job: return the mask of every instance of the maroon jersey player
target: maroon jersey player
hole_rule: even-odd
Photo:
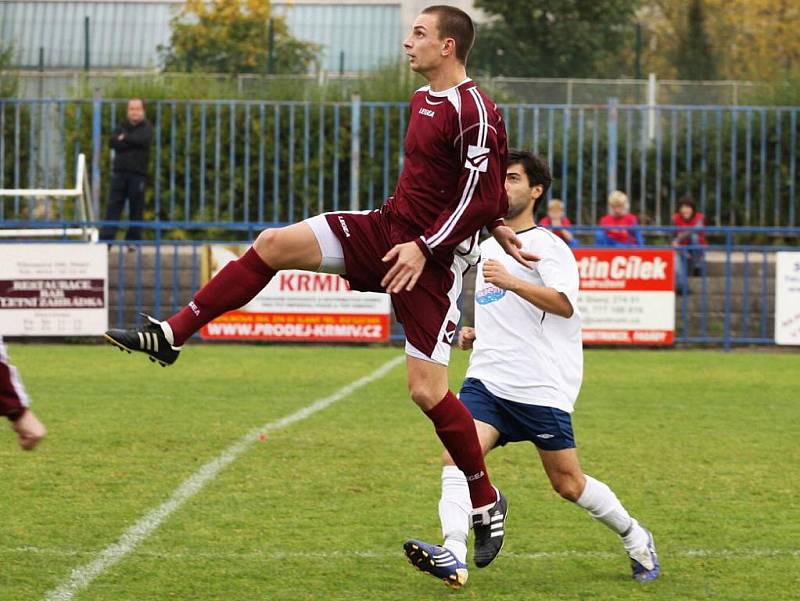
[[[46,434],[46,429],[29,407],[30,401],[19,377],[17,369],[10,364],[7,352],[1,336],[0,338],[0,416],[4,416],[10,421],[12,429],[16,432],[20,446],[26,450],[32,450]]]
[[[474,40],[474,27],[467,13],[449,6],[433,6],[420,13],[403,45],[411,67],[430,83],[413,95],[406,142],[404,167],[394,194],[379,210],[327,213],[287,227],[264,230],[241,258],[226,265],[181,311],[163,322],[150,318],[151,323],[139,330],[109,330],[107,339],[121,348],[143,352],[162,364],[174,363],[184,342],[210,320],[248,303],[280,269],[298,269],[341,273],[355,290],[388,292],[406,337],[407,381],[412,399],[432,421],[438,436],[469,481],[476,537],[476,559],[483,557],[484,566],[499,552],[506,501],[490,483],[471,415],[448,387],[447,370],[450,347],[460,315],[457,305],[463,273],[475,258],[478,232],[486,226],[507,252],[523,264],[536,258],[522,253],[514,232],[501,221],[508,207],[504,189],[506,138],[503,122],[494,103],[466,76],[466,58]]]

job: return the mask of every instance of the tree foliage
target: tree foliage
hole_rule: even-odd
[[[650,0],[641,9],[639,15],[647,30],[645,69],[656,73],[662,78],[690,76],[705,62],[704,72],[709,74],[707,62],[713,56],[713,75],[723,79],[780,82],[786,79],[797,79],[800,73],[800,4],[791,0],[693,0],[688,11],[686,0]],[[698,21],[702,21],[705,34],[698,37]],[[696,44],[704,37],[705,42],[692,48],[687,47],[687,42]],[[701,18],[691,16],[698,10],[703,14]]]
[[[711,80],[716,78],[716,67],[714,55],[708,33],[703,0],[692,0],[686,15],[687,21],[683,33],[678,39],[678,44],[674,60],[679,79],[687,80]]]
[[[625,58],[624,49],[634,43],[635,10],[639,0],[605,0],[601,2],[588,2],[584,0],[529,0],[522,2],[515,0],[476,0],[475,5],[491,16],[492,20],[480,27],[470,63],[472,69],[495,75],[526,77],[590,77],[619,76],[633,71],[633,64]]]
[[[307,72],[316,61],[319,47],[314,44],[297,40],[290,35],[285,19],[272,14],[270,0],[188,0],[182,4],[180,9],[171,21],[172,33],[169,47],[161,49],[164,54],[166,70],[179,71],[195,71],[221,73],[270,73],[293,74]],[[272,57],[270,60],[270,28],[272,32]]]
[[[16,96],[18,89],[18,79],[15,74],[7,71],[12,62],[13,56],[13,45],[6,45],[0,40],[0,98]]]

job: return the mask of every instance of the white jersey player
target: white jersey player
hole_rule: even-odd
[[[516,265],[491,238],[483,243],[475,290],[475,328],[461,328],[458,345],[464,349],[474,348],[459,397],[473,415],[484,453],[509,442],[529,441],[535,444],[551,484],[562,497],[577,504],[620,536],[637,581],[645,582],[658,578],[660,567],[651,533],[634,520],[606,484],[582,472],[576,451],[571,418],[582,380],[583,362],[580,315],[577,304],[579,277],[576,262],[571,250],[559,237],[535,224],[534,214],[552,181],[547,163],[528,152],[509,151],[506,180],[509,208],[506,223],[515,230],[526,251],[540,257],[533,270]],[[439,511],[444,541],[440,547],[417,540],[406,543],[406,553],[413,566],[442,580],[452,588],[460,588],[467,581],[467,540],[471,508],[466,479],[445,451],[443,456],[442,489]],[[497,536],[502,536],[503,524],[497,523]]]

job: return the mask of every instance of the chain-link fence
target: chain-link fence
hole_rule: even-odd
[[[289,99],[316,99],[325,97],[324,88],[356,82],[369,76],[350,73],[323,72],[308,75],[204,74],[168,73],[153,71],[95,71],[87,73],[82,71],[17,71],[0,74],[5,79],[17,78],[20,98],[87,97],[96,89],[102,90],[122,82],[129,84],[163,85],[166,89],[181,84],[198,89],[215,89],[220,97],[234,97],[255,99],[266,94],[275,99],[274,91],[284,91]],[[531,104],[584,105],[605,105],[612,96],[624,104],[745,106],[763,103],[770,85],[743,81],[690,81],[647,79],[545,79],[498,77],[480,83],[501,93],[507,101]],[[372,98],[390,101],[401,98],[378,98],[377,92]]]

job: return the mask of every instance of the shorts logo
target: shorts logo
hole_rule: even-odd
[[[456,324],[449,320],[446,326],[442,341],[447,344],[452,344],[456,328]]]
[[[490,285],[485,287],[476,293],[475,298],[476,302],[480,305],[486,305],[497,301],[503,298],[506,294],[506,290]]]
[[[340,215],[338,218],[345,236],[349,238],[350,237],[350,233],[346,223],[343,217]]]
[[[543,439],[549,439],[554,438],[554,435],[548,433],[544,433],[542,434],[538,434],[537,437]]]
[[[465,163],[465,168],[480,172],[486,172],[488,168],[490,149],[481,146],[469,145],[467,151],[467,157]]]

